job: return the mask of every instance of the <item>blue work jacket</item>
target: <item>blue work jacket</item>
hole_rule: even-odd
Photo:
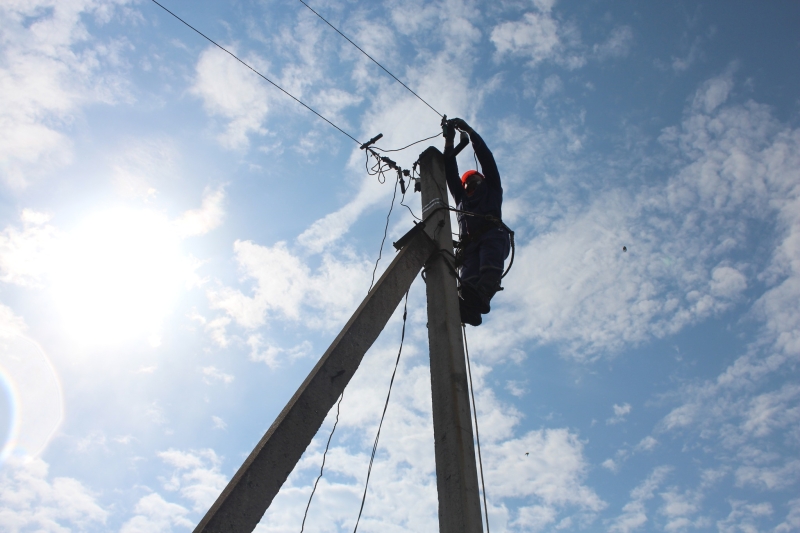
[[[445,174],[448,187],[457,205],[457,209],[481,215],[490,215],[502,220],[502,207],[503,191],[498,169],[492,154],[481,137],[473,131],[470,135],[473,148],[480,164],[484,180],[475,190],[472,196],[468,196],[461,182],[457,162],[452,150],[446,150],[444,156]],[[459,213],[458,218],[461,241],[470,236],[477,237],[489,228],[498,227],[494,224],[482,218]]]

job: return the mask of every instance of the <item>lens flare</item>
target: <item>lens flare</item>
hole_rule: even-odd
[[[47,356],[37,343],[26,337],[19,335],[0,338],[0,388],[5,396],[5,412],[3,420],[5,433],[0,454],[0,460],[5,460],[11,455],[23,457],[35,457],[42,453],[62,422],[64,413],[62,389],[56,372]]]
[[[17,397],[17,393],[5,369],[0,365],[0,464],[4,463],[12,451],[16,443],[19,427],[19,423]]]

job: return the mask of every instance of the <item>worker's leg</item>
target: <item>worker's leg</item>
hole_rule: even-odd
[[[469,324],[475,326],[480,325],[481,321],[480,304],[480,298],[476,285],[479,279],[480,273],[480,257],[478,243],[470,243],[463,252],[463,262],[460,269],[459,276],[461,279],[460,302],[461,318],[463,323]]]
[[[504,260],[509,255],[510,245],[508,233],[500,228],[486,232],[481,238],[479,244],[479,253],[480,265],[478,271],[478,277],[475,284],[479,299],[479,310],[485,314],[490,311],[490,301],[499,289],[504,267]]]

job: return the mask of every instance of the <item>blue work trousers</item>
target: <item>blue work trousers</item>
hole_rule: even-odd
[[[489,309],[489,301],[499,289],[505,261],[510,251],[510,240],[507,231],[502,228],[492,228],[482,234],[466,246],[462,253],[463,261],[460,270],[461,284],[466,286],[467,290],[462,290],[462,298],[467,305],[480,308],[482,313],[487,313]]]

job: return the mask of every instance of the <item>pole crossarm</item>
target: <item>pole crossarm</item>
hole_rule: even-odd
[[[254,530],[283,484],[320,428],[327,414],[353,376],[364,356],[383,329],[426,261],[437,248],[425,232],[419,232],[398,254],[254,449],[247,458],[195,529],[193,533],[249,533]]]

